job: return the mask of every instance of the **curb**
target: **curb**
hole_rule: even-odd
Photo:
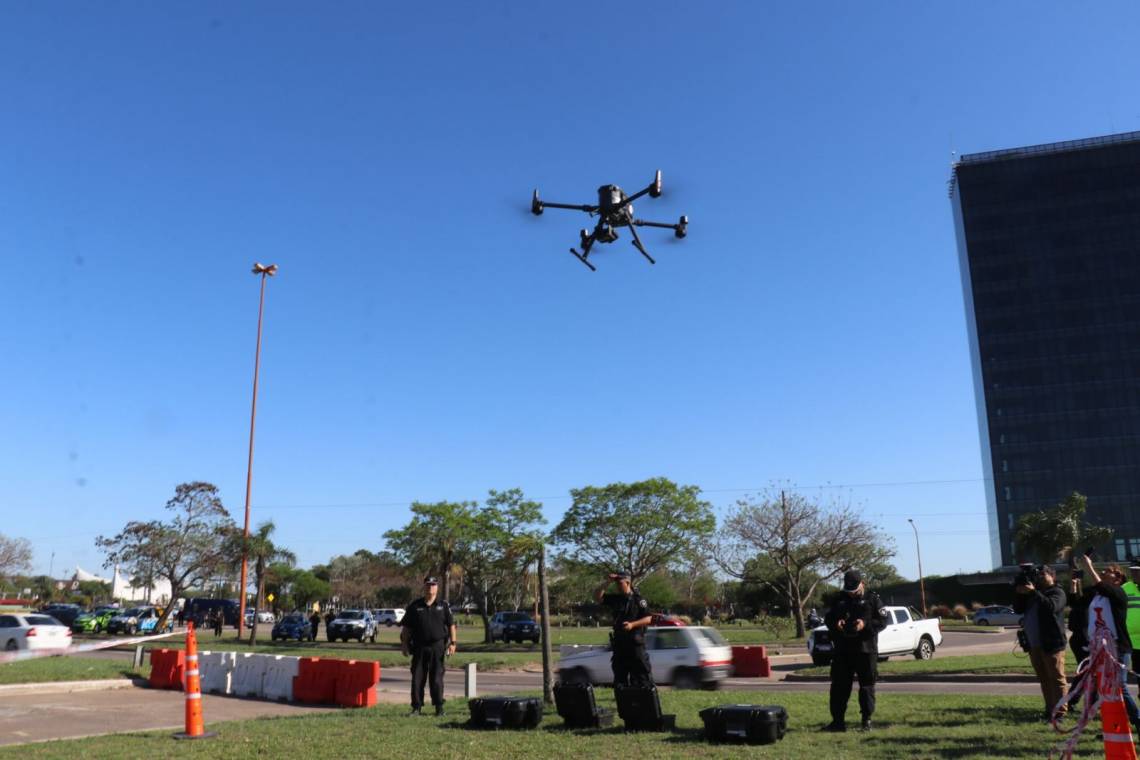
[[[28,694],[63,693],[82,691],[95,691],[121,689],[147,685],[147,681],[143,679],[129,679],[117,678],[96,680],[76,681],[38,682],[0,685],[0,697],[13,695]]]
[[[935,674],[921,675],[877,674],[876,683],[1032,683],[1037,683],[1037,678],[1027,674],[990,674],[963,673],[959,674]],[[795,673],[789,673],[784,677],[783,681],[794,682],[830,682],[830,677],[825,675],[799,675]]]

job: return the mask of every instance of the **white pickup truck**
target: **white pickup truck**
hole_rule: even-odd
[[[920,660],[932,659],[936,647],[941,645],[943,638],[940,618],[925,618],[913,608],[890,606],[884,608],[888,624],[878,635],[879,660],[882,661],[893,655],[911,655]],[[812,630],[808,637],[807,646],[814,665],[821,666],[830,664],[833,650],[830,632],[822,625]]]

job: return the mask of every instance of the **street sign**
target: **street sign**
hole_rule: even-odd
[[[275,597],[273,593],[269,593],[267,596],[267,600],[271,603],[274,601]]]

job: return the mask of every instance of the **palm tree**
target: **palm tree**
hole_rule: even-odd
[[[256,613],[262,606],[268,567],[275,563],[283,563],[291,567],[297,560],[293,552],[278,546],[270,538],[275,529],[275,524],[271,521],[265,521],[245,540],[241,535],[236,536],[239,555],[243,546],[252,568],[257,590],[249,641],[251,645],[256,643],[258,622]],[[243,588],[240,593],[246,593]]]

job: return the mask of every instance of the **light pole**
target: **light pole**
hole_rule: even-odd
[[[914,531],[916,542],[916,550],[918,566],[921,603],[923,616],[927,615],[927,609],[923,575],[921,561],[921,553],[917,528],[912,518],[907,519]]]
[[[251,272],[261,277],[253,385],[246,488],[242,556],[239,593],[238,640],[243,636],[246,601],[246,591],[248,568],[248,539],[250,535],[250,507],[255,425],[263,309],[266,277],[273,277],[279,269],[275,263],[267,266],[255,262]]]

